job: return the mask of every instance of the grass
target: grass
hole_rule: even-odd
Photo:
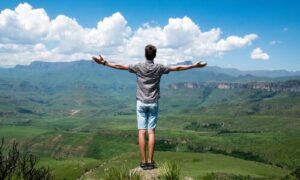
[[[180,178],[181,167],[175,162],[173,161],[168,161],[166,162],[162,165],[160,169],[161,169],[160,172],[161,173],[158,178],[158,179],[163,180],[179,180]]]
[[[206,153],[198,153],[176,152],[162,152],[158,151],[155,155],[156,162],[159,168],[165,167],[165,163],[169,161],[177,162],[178,166],[177,165],[171,164],[167,164],[173,171],[176,176],[179,170],[178,165],[181,167],[180,179],[186,176],[197,178],[195,177],[203,177],[213,172],[219,172],[247,176],[256,177],[271,178],[278,178],[286,175],[289,171],[281,168],[256,162],[243,160],[236,158],[231,157],[218,154]],[[130,153],[126,153],[120,156],[111,159],[105,162],[85,178],[86,179],[98,177],[99,178],[103,177],[103,174],[109,169],[115,167],[120,168],[124,165],[129,168],[134,168],[138,166],[139,158],[138,152],[134,152]]]
[[[193,177],[202,177],[211,172],[217,172],[245,176],[249,175],[255,177],[272,177],[272,173],[277,177],[300,165],[300,138],[300,123],[299,119],[300,99],[299,94],[282,92],[273,94],[256,91],[223,90],[217,89],[210,91],[203,89],[162,89],[162,98],[160,102],[160,111],[157,132],[157,138],[161,144],[157,146],[163,151],[174,151],[172,152],[158,152],[159,163],[169,160],[181,161],[182,175],[187,175],[191,173]],[[15,138],[21,146],[45,158],[45,162],[49,161],[58,177],[76,176],[83,172],[85,168],[93,167],[98,163],[102,164],[107,162],[103,167],[114,167],[124,162],[130,168],[136,167],[138,160],[136,152],[132,156],[127,152],[137,151],[136,123],[134,90],[111,86],[96,88],[82,82],[77,82],[77,86],[66,91],[57,89],[39,92],[18,90],[18,87],[12,91],[1,90],[0,101],[0,121],[0,135],[10,140]],[[263,159],[268,165],[232,157],[223,155],[236,151],[246,154],[250,153]],[[84,165],[78,172],[74,173],[75,169],[66,170],[67,166],[73,167],[72,163],[79,164],[81,160],[92,166]],[[221,128],[211,129],[203,127],[203,123],[221,123],[225,125]],[[189,144],[204,149],[201,153],[192,153]],[[186,130],[185,127],[194,122],[198,124],[200,128]],[[81,110],[78,114],[70,115],[72,109]],[[205,152],[214,152],[209,149],[219,150],[218,154],[213,155]],[[19,108],[29,109],[27,113],[18,112]],[[114,92],[104,91],[115,87]],[[277,165],[283,167],[278,169],[270,164]],[[21,124],[28,121],[32,122],[27,125]],[[122,159],[123,152],[128,157]],[[115,157],[112,163],[107,160]],[[73,83],[67,85],[73,87]],[[29,100],[34,97],[35,101]]]
[[[53,174],[55,175],[55,179],[62,179],[71,180],[79,178],[81,175],[90,169],[96,167],[99,163],[100,165],[100,161],[95,159],[89,158],[84,158],[74,157],[59,159],[59,160],[51,158],[46,157],[42,157],[44,158],[41,158],[40,163],[42,165],[49,166],[50,170],[52,170]]]
[[[0,133],[3,137],[16,139],[29,150],[39,155],[57,158],[72,157],[86,157],[98,159],[107,159],[124,152],[132,151],[136,149],[136,130],[120,130],[103,128],[86,133],[74,130],[69,131],[49,129],[45,129],[40,127],[28,126],[2,126]],[[186,146],[190,144],[206,148],[211,148],[228,152],[236,150],[244,152],[251,152],[258,155],[269,163],[276,164],[289,168],[293,168],[299,164],[299,151],[296,150],[299,148],[299,138],[291,136],[287,134],[278,132],[244,133],[230,133],[220,134],[210,130],[197,132],[193,131],[173,130],[164,130],[160,125],[157,131],[157,139],[163,142],[166,140],[173,143],[172,147],[165,150],[181,151],[190,151]],[[174,117],[172,121],[178,121]],[[163,146],[160,150],[164,150]]]
[[[134,172],[132,172],[128,169],[126,168],[122,168],[118,167],[116,168],[112,168],[108,169],[105,173],[104,179],[107,180],[117,180],[115,179],[122,180],[141,180],[141,176]]]
[[[106,159],[111,157],[116,156],[125,152],[131,151],[137,148],[136,144],[133,142],[135,142],[131,136],[125,133],[126,134],[120,134],[118,135],[110,133],[108,134],[103,134],[99,133],[101,134],[95,134],[91,143],[88,148],[87,154],[86,155],[87,157],[91,157],[99,159]]]
[[[5,138],[10,139],[15,139],[19,141],[27,140],[31,138],[36,137],[40,135],[51,131],[51,130],[44,128],[38,128],[30,126],[0,126],[0,137],[4,136]]]

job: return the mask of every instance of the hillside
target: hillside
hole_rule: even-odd
[[[226,89],[231,89],[248,91],[259,90],[271,92],[300,92],[300,80],[289,80],[285,81],[279,81],[271,82],[259,81],[242,83],[236,82],[209,82],[203,83],[183,82],[179,83],[169,84],[168,87],[172,89],[178,89],[182,88],[191,89],[199,89],[207,87],[228,90]]]
[[[168,159],[181,162],[183,175],[197,178],[213,172],[228,173],[232,175],[239,175],[264,178],[281,177],[293,171],[300,163],[300,131],[300,110],[299,76],[269,77],[259,77],[252,75],[230,75],[225,69],[220,72],[213,71],[214,67],[168,74],[162,78],[159,125],[157,131],[157,158],[160,163]],[[18,66],[8,69],[0,68],[0,136],[4,136],[9,142],[15,139],[19,142],[22,149],[30,151],[40,156],[43,164],[48,164],[58,179],[74,179],[79,177],[89,170],[96,167],[95,176],[99,176],[104,168],[98,167],[105,163],[109,166],[114,166],[121,162],[129,168],[135,168],[138,163],[136,136],[135,95],[135,79],[134,75],[124,71],[118,71],[97,65],[90,61],[78,61],[67,63],[54,63],[36,62],[28,66]],[[189,165],[193,165],[194,170],[190,171]],[[223,160],[231,165],[222,164]],[[128,156],[133,156],[129,161]]]

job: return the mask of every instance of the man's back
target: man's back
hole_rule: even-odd
[[[195,64],[191,65],[183,65],[173,66],[167,67],[161,64],[155,64],[153,61],[156,56],[156,47],[152,45],[147,45],[145,48],[145,56],[147,60],[143,63],[134,64],[128,65],[124,65],[120,64],[110,63],[103,59],[101,55],[99,55],[99,58],[93,57],[96,62],[116,69],[127,70],[132,73],[136,73],[138,86],[137,87],[137,104],[136,108],[137,116],[137,126],[139,131],[138,136],[139,145],[140,153],[141,158],[140,167],[145,170],[150,170],[155,168],[155,163],[153,159],[154,152],[155,138],[155,130],[157,125],[159,108],[159,104],[158,100],[160,95],[160,91],[159,87],[160,81],[162,74],[166,74],[172,71],[178,71],[185,70],[198,67],[202,67],[206,66],[206,62],[199,62]],[[148,133],[148,159],[146,159],[145,139],[146,129]]]
[[[154,62],[150,60],[146,60],[144,63],[140,63],[132,65],[129,65],[129,70],[131,73],[135,73],[137,77],[137,91],[136,98],[141,101],[145,103],[152,103],[157,102],[160,97],[160,89],[159,85],[162,74],[166,74],[170,72],[169,68],[161,64],[157,64],[153,63]]]

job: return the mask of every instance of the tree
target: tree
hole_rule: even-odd
[[[11,148],[5,146],[4,140],[3,136],[1,141],[0,148],[0,179],[6,179],[10,180],[13,177],[17,177],[21,179],[30,180],[50,180],[54,179],[54,177],[51,173],[49,167],[41,166],[36,165],[38,164],[39,158],[36,156],[28,152],[24,153],[20,153],[20,152],[18,148],[18,143],[14,140]]]
[[[0,148],[0,179],[11,179],[11,178],[13,174],[16,170],[19,157],[19,150],[17,149],[17,145],[16,141],[13,141],[12,148],[10,149],[9,150],[5,148],[4,143],[4,138],[3,136],[1,141]]]

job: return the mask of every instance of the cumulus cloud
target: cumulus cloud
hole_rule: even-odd
[[[261,50],[263,49],[258,48],[254,49],[251,53],[251,59],[258,60],[267,60],[271,57],[266,53]]]
[[[152,27],[147,25],[138,29],[129,39],[126,48],[129,57],[138,59],[142,57],[144,53],[143,50],[145,44],[151,43],[158,46],[158,61],[166,64],[179,62],[185,60],[192,60],[203,57],[222,54],[228,51],[250,45],[252,41],[259,37],[255,34],[249,34],[242,37],[232,35],[224,39],[220,38],[222,31],[218,28],[214,28],[208,31],[201,31],[200,27],[187,17],[181,18],[170,18],[168,24],[163,27],[156,26]]]
[[[0,39],[0,43],[18,43],[20,44],[25,43],[30,44],[28,43],[33,43],[39,41],[42,37],[46,35],[48,30],[49,24],[49,17],[43,9],[33,9],[29,4],[26,3],[18,5],[14,10],[6,9],[1,12],[0,17],[0,32],[1,34]]]
[[[142,60],[144,53],[144,48],[146,44],[155,44],[158,48],[157,62],[167,64],[174,63],[186,60],[195,60],[207,56],[221,55],[228,51],[247,46],[251,44],[258,36],[252,33],[241,37],[234,35],[222,38],[222,33],[220,28],[213,28],[207,31],[202,31],[199,25],[192,21],[189,17],[177,18],[169,18],[168,23],[164,26],[152,26],[147,23],[133,31],[125,19],[119,11],[109,16],[104,18],[98,22],[96,27],[90,28],[86,28],[81,25],[73,18],[63,15],[59,15],[51,20],[43,8],[33,8],[29,3],[20,3],[14,10],[8,9],[2,10],[0,14],[0,66],[5,67],[15,66],[17,64],[30,64],[33,60],[50,61],[70,61],[82,59],[90,59],[91,56],[100,53],[110,59],[124,63],[131,63]]]

